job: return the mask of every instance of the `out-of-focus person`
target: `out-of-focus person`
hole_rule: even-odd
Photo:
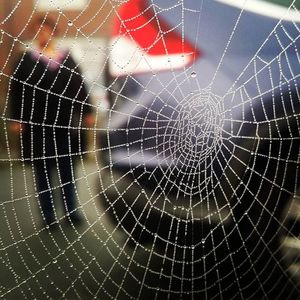
[[[36,187],[39,194],[40,206],[43,216],[43,220],[46,225],[53,225],[57,223],[53,199],[53,193],[54,189],[52,175],[56,171],[58,175],[66,217],[66,221],[77,224],[83,221],[76,205],[74,166],[73,162],[75,157],[85,152],[85,145],[83,141],[81,132],[83,128],[92,126],[94,118],[88,92],[79,67],[74,60],[69,50],[59,50],[56,46],[54,38],[56,34],[56,21],[46,16],[39,15],[32,21],[32,28],[36,33],[35,37],[36,43],[35,47],[28,47],[17,63],[11,79],[10,100],[12,122],[10,128],[13,133],[20,135],[21,157],[27,162],[31,163],[34,168]]]

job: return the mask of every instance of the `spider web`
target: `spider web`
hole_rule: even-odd
[[[61,8],[55,0],[48,3],[56,13],[55,26],[65,22],[65,30],[57,39],[57,48],[63,48],[67,45],[83,73],[78,75],[86,82],[89,97],[94,101],[83,104],[77,125],[69,123],[67,131],[88,136],[88,147],[66,155],[75,159],[71,163],[72,182],[62,183],[59,169],[48,189],[38,192],[34,166],[35,160],[47,161],[62,158],[58,153],[52,157],[24,157],[22,133],[15,135],[9,130],[12,121],[27,124],[28,120],[11,118],[12,86],[18,80],[25,90],[31,84],[18,78],[15,72],[7,71],[18,46],[28,52],[35,49],[34,40],[22,41],[22,32],[28,29],[39,4],[37,0],[21,33],[15,36],[7,25],[25,1],[14,2],[1,20],[1,46],[9,45],[0,76],[2,83],[7,85],[2,113],[1,166],[0,293],[4,299],[42,299],[46,298],[87,299],[261,299],[299,299],[299,241],[297,232],[299,204],[299,126],[300,22],[299,3],[294,0],[282,7],[280,16],[263,16],[254,9],[259,1],[210,1],[103,1],[89,21],[79,26],[78,21],[93,2],[88,0],[76,18],[69,19],[64,10],[73,1],[65,1]],[[77,209],[85,222],[80,226],[65,223],[69,215],[64,212],[60,192],[67,185],[74,185]],[[50,189],[57,227],[41,226],[42,212],[38,198]],[[120,25],[107,44],[97,36],[111,18]],[[138,44],[136,34],[150,25],[157,30],[155,39],[143,46]],[[121,7],[131,2],[142,9],[123,18]],[[92,126],[85,126],[83,111],[87,107],[93,111],[96,123]],[[180,51],[175,53],[169,43],[169,36],[177,38]],[[77,97],[66,97],[63,92],[58,95],[62,102],[80,102]],[[85,27],[96,20],[97,24],[90,34],[86,34]],[[41,122],[34,125],[43,129],[50,126]],[[76,32],[73,38],[67,38],[70,28]],[[185,52],[188,43],[195,53]],[[40,91],[39,82],[30,87]],[[52,90],[42,90],[49,98]],[[145,32],[142,41],[148,41]],[[159,46],[161,52],[153,54]],[[266,28],[258,26],[267,22]],[[31,99],[37,105],[37,98]]]

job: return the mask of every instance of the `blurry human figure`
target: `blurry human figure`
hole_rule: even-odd
[[[28,162],[33,164],[35,172],[36,183],[44,222],[49,225],[55,223],[55,213],[52,194],[54,188],[51,176],[53,172],[57,172],[61,189],[64,206],[68,222],[79,223],[81,218],[76,207],[76,200],[73,162],[74,158],[85,151],[85,146],[83,142],[80,128],[92,126],[93,120],[91,107],[87,90],[79,68],[72,57],[69,51],[58,50],[53,39],[55,34],[56,23],[48,17],[39,16],[34,20],[32,28],[37,32],[36,37],[37,43],[35,49],[28,49],[21,57],[17,64],[11,80],[11,113],[13,121],[10,129],[15,133],[20,134],[21,139],[21,156]]]

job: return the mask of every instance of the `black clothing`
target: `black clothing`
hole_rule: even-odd
[[[12,76],[10,93],[11,115],[13,120],[23,124],[21,147],[21,157],[33,164],[35,170],[37,187],[39,195],[40,205],[43,215],[44,222],[49,225],[56,220],[53,198],[53,187],[51,175],[55,170],[60,181],[63,203],[66,214],[71,221],[80,219],[76,208],[75,185],[73,178],[73,156],[80,155],[85,151],[81,126],[81,122],[86,114],[91,112],[88,94],[80,71],[68,52],[60,52],[57,56],[55,61],[40,55],[36,50],[25,53],[19,61]]]
[[[78,215],[78,211],[76,209],[76,201],[74,185],[72,181],[72,158],[67,156],[57,157],[57,160],[53,159],[42,160],[38,160],[34,162],[35,171],[37,183],[37,186],[39,193],[40,206],[43,213],[43,217],[47,225],[49,225],[55,221],[53,192],[51,183],[52,183],[51,175],[55,169],[57,170],[58,176],[60,182],[61,188],[61,195],[63,200],[63,204],[65,212],[70,214],[70,217]]]
[[[61,53],[60,61],[56,61],[49,59],[35,51],[31,51],[25,53],[18,63],[13,76],[11,87],[11,108],[12,118],[23,123],[25,129],[22,135],[23,144],[21,153],[22,157],[30,161],[35,159],[75,153],[81,153],[85,150],[80,129],[81,125],[80,120],[83,120],[84,115],[91,112],[91,107],[89,104],[88,94],[79,69],[76,65],[69,52]]]

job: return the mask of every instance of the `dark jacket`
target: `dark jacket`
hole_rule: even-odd
[[[21,156],[27,160],[69,154],[82,154],[85,150],[85,143],[83,140],[83,120],[84,116],[92,111],[86,87],[83,80],[80,70],[74,61],[69,52],[62,53],[60,61],[55,62],[40,56],[36,51],[27,51],[18,62],[12,77],[10,99],[12,119],[20,122],[25,125],[21,138]]]

